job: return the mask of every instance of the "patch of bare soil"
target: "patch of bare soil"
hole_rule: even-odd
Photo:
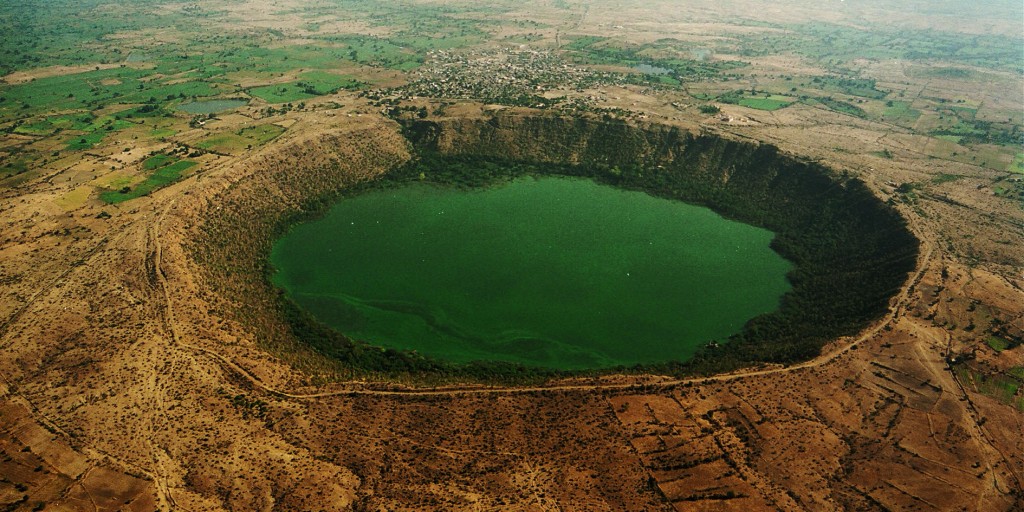
[[[116,68],[121,65],[118,63],[98,63],[74,66],[52,66],[22,71],[13,72],[0,78],[0,80],[9,84],[18,84],[30,82],[34,79],[73,74],[82,73],[95,70]]]

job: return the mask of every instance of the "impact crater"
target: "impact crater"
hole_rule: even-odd
[[[916,266],[918,243],[897,211],[877,198],[863,182],[818,163],[780,152],[777,148],[708,133],[696,134],[679,127],[519,111],[399,121],[406,146],[400,149],[384,127],[360,140],[339,138],[315,144],[318,163],[295,169],[282,164],[271,172],[251,174],[252,183],[224,191],[224,208],[204,223],[208,239],[244,224],[252,236],[227,242],[218,237],[214,247],[196,252],[197,259],[208,269],[228,267],[253,270],[226,278],[209,271],[207,278],[240,310],[264,347],[300,366],[328,367],[343,377],[408,377],[425,382],[476,380],[510,382],[576,372],[580,368],[552,368],[513,358],[491,361],[448,361],[397,347],[378,347],[352,339],[331,328],[299,306],[272,283],[273,269],[269,259],[273,243],[299,222],[323,216],[340,198],[393,187],[395,183],[427,181],[464,189],[513,182],[524,177],[585,178],[599,184],[710,209],[725,218],[774,233],[770,248],[793,266],[786,275],[790,286],[773,309],[757,314],[728,337],[688,354],[659,361],[603,361],[600,372],[640,371],[678,375],[720,372],[760,363],[790,363],[813,358],[829,340],[859,332],[887,313],[890,301]],[[333,144],[352,153],[348,159],[332,158]]]

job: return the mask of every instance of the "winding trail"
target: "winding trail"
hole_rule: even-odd
[[[73,265],[36,290],[31,296],[0,324],[0,348],[4,348],[11,329],[24,313],[59,286],[65,284],[70,276],[77,271],[89,268],[89,262],[101,254],[100,250],[124,239],[130,232],[127,224],[114,234],[104,236],[82,255],[83,265]],[[157,490],[157,504],[161,510],[174,510],[177,506],[160,474],[129,462],[109,452],[77,442],[73,442],[68,444],[93,461],[106,461],[116,468],[128,474],[141,475],[153,482]],[[58,433],[68,441],[77,438],[66,430],[53,418],[48,415],[29,398],[22,393],[8,375],[0,371],[0,375],[9,394],[9,399],[25,407],[39,423],[49,430]],[[86,488],[82,486],[83,490],[96,508],[96,502]],[[81,486],[82,477],[77,484]]]

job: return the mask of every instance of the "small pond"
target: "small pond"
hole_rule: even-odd
[[[213,100],[203,100],[190,102],[181,104],[177,108],[182,111],[192,114],[205,114],[216,113],[233,109],[246,105],[248,101],[244,99],[215,99]]]

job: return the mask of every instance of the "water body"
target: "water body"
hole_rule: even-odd
[[[237,108],[246,105],[249,101],[242,99],[216,99],[214,100],[209,100],[195,101],[181,104],[177,107],[178,109],[191,114],[203,114],[216,113]]]
[[[722,340],[739,331],[749,318],[777,309],[780,297],[790,288],[785,278],[792,265],[769,248],[772,232],[725,219],[705,208],[602,185],[582,178],[521,178],[504,185],[468,191],[423,184],[372,192],[339,201],[322,219],[294,226],[272,249],[273,280],[287,295],[322,321],[354,339],[459,363],[477,360],[508,361],[549,368],[576,369],[685,360],[710,340]]]

